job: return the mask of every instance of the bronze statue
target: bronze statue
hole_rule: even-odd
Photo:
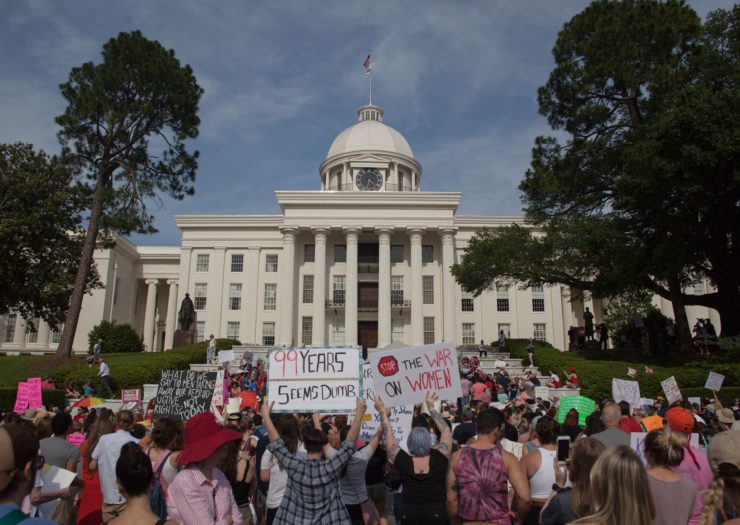
[[[195,310],[194,309],[194,304],[187,292],[182,302],[178,318],[180,322],[180,329],[186,331],[190,330],[190,328],[193,322]]]

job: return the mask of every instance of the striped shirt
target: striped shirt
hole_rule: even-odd
[[[231,487],[226,477],[220,469],[214,468],[212,472],[212,480],[208,480],[198,468],[193,465],[189,466],[178,473],[173,481],[169,486],[167,503],[168,517],[182,525],[226,525],[225,516],[230,515],[233,521],[233,525],[241,525],[243,520],[234,498]]]

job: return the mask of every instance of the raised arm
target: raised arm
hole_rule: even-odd
[[[375,399],[374,405],[381,418],[381,428],[385,437],[387,457],[390,462],[393,463],[399,450],[398,444],[392,432],[387,412],[381,397],[378,395]]]
[[[455,469],[459,459],[460,451],[457,451],[451,456],[450,463],[446,480],[446,493],[447,509],[450,520],[453,525],[461,524],[462,522],[458,515],[458,507],[459,489],[457,483]]]
[[[263,403],[261,409],[262,416],[264,425],[267,431],[268,437],[271,442],[278,440],[280,436],[275,426],[271,419],[271,410],[274,405],[274,401],[268,404],[269,403]]]
[[[356,443],[358,438],[362,423],[362,420],[367,408],[364,398],[358,397],[356,403],[355,417],[349,430],[347,436],[346,440],[354,444]]]
[[[435,403],[438,399],[436,392],[428,392],[426,398],[427,408],[437,428],[440,432],[440,439],[438,447],[438,450],[447,457],[450,456],[452,445],[452,434],[449,426],[442,416],[435,408]]]

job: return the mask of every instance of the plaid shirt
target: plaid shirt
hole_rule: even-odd
[[[330,459],[308,459],[296,457],[287,450],[283,440],[280,439],[270,443],[268,447],[288,474],[288,481],[285,494],[275,517],[274,525],[344,525],[352,523],[342,500],[339,484],[339,479],[342,469],[352,456],[354,451],[354,445],[348,441],[344,441],[336,455]]]

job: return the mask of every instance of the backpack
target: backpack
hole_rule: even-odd
[[[167,518],[167,508],[166,501],[160,478],[164,467],[172,452],[172,450],[166,454],[165,458],[161,460],[154,476],[154,480],[150,488],[150,505],[152,512],[161,518]]]

